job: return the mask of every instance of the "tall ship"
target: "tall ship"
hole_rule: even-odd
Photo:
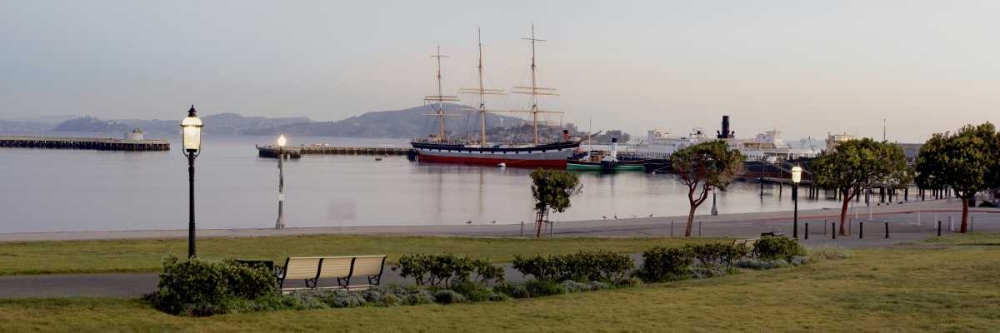
[[[538,105],[539,96],[558,96],[553,88],[545,88],[537,86],[537,72],[535,50],[535,43],[545,41],[535,38],[534,29],[532,25],[531,38],[522,38],[531,42],[531,87],[514,87],[512,93],[530,95],[531,108],[527,110],[491,110],[486,107],[486,95],[505,95],[502,89],[489,89],[484,86],[482,43],[479,37],[478,88],[461,89],[459,93],[478,94],[479,100],[478,112],[480,117],[480,136],[477,141],[448,139],[445,129],[445,119],[455,114],[445,113],[444,102],[457,102],[459,97],[443,95],[441,80],[441,59],[447,56],[440,55],[440,47],[434,56],[437,62],[437,95],[426,96],[424,101],[433,106],[434,113],[428,114],[438,117],[439,133],[411,142],[417,161],[426,162],[488,165],[533,168],[539,167],[550,168],[566,168],[568,159],[580,145],[580,140],[571,139],[568,131],[564,129],[561,141],[544,143],[540,142],[538,128],[539,114],[557,114],[562,112],[543,110]],[[533,131],[533,142],[524,144],[510,143],[489,143],[486,132],[486,116],[487,112],[502,112],[530,114]]]

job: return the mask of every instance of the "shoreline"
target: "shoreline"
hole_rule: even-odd
[[[473,224],[467,225],[374,226],[332,227],[295,227],[278,230],[268,228],[198,229],[198,238],[333,235],[440,236],[497,237],[515,237],[520,235],[521,224]],[[673,222],[682,228],[686,221],[686,216],[666,216],[662,217],[652,217],[600,220],[566,221],[554,222],[554,228],[560,229],[559,236],[593,234],[597,237],[619,237],[628,236],[628,230],[642,236],[641,230],[664,229]],[[57,232],[32,232],[0,233],[0,243],[46,241],[155,239],[174,239],[187,237],[188,229],[168,230],[79,231]],[[715,216],[697,215],[694,222],[703,222],[711,228],[729,225],[736,227],[750,224],[759,227],[776,227],[777,222],[792,221],[792,211],[723,214]],[[961,214],[961,209],[957,200],[943,200],[915,202],[871,207],[873,216],[889,217],[919,213],[938,214]],[[839,218],[839,212],[835,209],[799,210],[799,221],[834,220]],[[1000,213],[1000,209],[984,208],[970,208],[970,213]],[[866,206],[857,212],[859,220],[867,216]],[[530,234],[534,229],[534,223],[526,223],[525,233]],[[853,218],[854,214],[849,213],[847,218]]]

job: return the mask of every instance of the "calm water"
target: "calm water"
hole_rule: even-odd
[[[533,220],[529,169],[417,164],[402,157],[389,157],[377,163],[372,156],[307,156],[286,164],[286,227],[397,225],[442,225],[472,223],[516,223]],[[187,161],[172,138],[174,151],[140,153],[0,148],[0,232],[183,229],[187,227]],[[197,221],[199,228],[273,228],[277,212],[277,160],[258,158],[253,144],[267,144],[271,137],[205,137],[204,153],[196,160]],[[685,215],[687,210],[686,188],[669,176],[625,173],[614,175],[580,174],[584,192],[573,198],[573,206],[565,213],[552,215],[553,221],[588,220],[617,217]],[[789,190],[782,199],[770,194],[761,198],[755,185],[737,183],[718,197],[720,214],[793,209]],[[406,146],[406,140],[374,140],[327,138],[296,138],[289,144],[324,143],[335,145],[387,145]],[[835,201],[800,201],[800,208],[838,207]],[[698,210],[701,215],[710,213],[711,199]]]

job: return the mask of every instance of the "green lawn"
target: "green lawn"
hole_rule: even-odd
[[[197,240],[198,257],[210,259],[232,258],[245,259],[266,259],[282,261],[289,256],[388,254],[388,262],[394,262],[401,254],[450,252],[503,262],[512,260],[514,254],[541,253],[545,254],[566,253],[598,248],[619,252],[639,252],[657,245],[678,246],[688,243],[714,241],[719,239],[645,238],[567,238],[541,239],[433,237],[327,235],[239,238],[208,238]],[[170,253],[184,258],[187,254],[187,239],[149,239],[143,240],[76,241],[0,243],[0,275],[27,274],[121,272],[147,272],[158,271],[163,258]]]
[[[742,274],[712,279],[648,285],[637,288],[564,295],[546,298],[463,305],[341,309],[240,314],[201,318],[176,317],[160,313],[137,301],[86,299],[0,301],[0,322],[4,323],[3,331],[98,331],[113,330],[136,331],[339,331],[474,331],[481,332],[505,330],[528,331],[854,331],[992,331],[1000,325],[1000,246],[961,246],[942,249],[918,248],[861,250],[850,252],[850,259],[821,262],[800,267]]]

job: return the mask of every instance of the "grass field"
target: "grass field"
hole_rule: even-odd
[[[564,295],[546,298],[463,305],[341,309],[240,314],[201,318],[176,317],[160,313],[137,301],[86,299],[0,301],[0,322],[5,323],[3,330],[24,331],[103,331],[107,330],[146,331],[275,331],[279,330],[370,331],[668,331],[992,331],[1000,326],[1000,247],[962,245],[856,250],[845,260],[820,262],[800,267],[739,274],[720,278],[649,285],[636,288]],[[956,238],[941,243],[964,243]]]
[[[512,260],[514,254],[541,253],[545,254],[566,253],[598,248],[619,252],[639,252],[657,245],[676,246],[693,242],[705,242],[719,239],[645,238],[562,238],[537,240],[533,239],[436,237],[315,235],[303,236],[240,238],[207,238],[197,240],[198,257],[209,259],[235,258],[240,259],[266,259],[282,261],[289,256],[388,254],[388,262],[393,263],[403,253],[435,253],[450,252],[478,258],[489,258],[499,263]],[[187,257],[187,239],[146,239],[139,240],[61,241],[0,243],[0,275],[29,274],[118,272],[150,272],[159,270],[162,260],[169,254]]]

